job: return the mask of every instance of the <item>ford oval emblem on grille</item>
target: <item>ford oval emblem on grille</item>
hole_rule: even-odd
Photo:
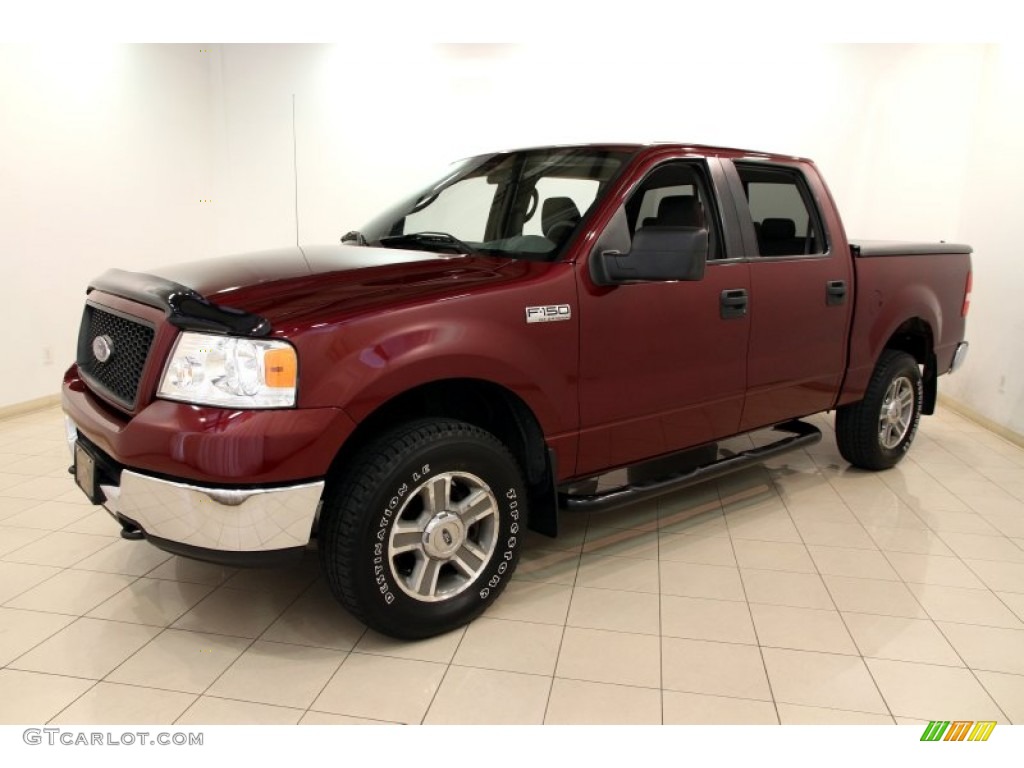
[[[92,345],[92,351],[98,362],[103,363],[107,361],[111,356],[113,349],[112,341],[108,335],[101,335],[94,339]]]

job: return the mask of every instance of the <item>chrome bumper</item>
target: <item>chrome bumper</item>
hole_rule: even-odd
[[[121,516],[139,525],[146,535],[200,549],[227,552],[261,552],[302,547],[308,544],[317,515],[324,485],[323,481],[273,488],[230,490],[201,487],[154,478],[125,469],[120,474],[120,486],[100,484],[100,488],[106,499],[103,506],[115,516]]]
[[[969,346],[968,342],[964,341],[959,343],[956,348],[950,368],[948,373],[953,373],[961,367],[967,355]]]

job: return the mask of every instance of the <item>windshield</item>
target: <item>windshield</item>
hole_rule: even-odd
[[[378,246],[475,253],[506,257],[548,260],[558,256],[605,187],[629,157],[629,152],[586,148],[552,148],[473,157],[455,164],[444,178],[381,214],[359,231],[345,236],[344,241]]]

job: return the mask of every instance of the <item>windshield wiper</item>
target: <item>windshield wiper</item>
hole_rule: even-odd
[[[473,254],[476,249],[450,234],[442,232],[425,231],[414,233],[391,236],[380,238],[379,243],[386,247],[418,246],[428,250],[435,249],[448,249],[463,254]]]
[[[341,239],[341,244],[353,244],[361,246],[367,246],[368,242],[364,235],[360,231],[353,230],[345,234]]]

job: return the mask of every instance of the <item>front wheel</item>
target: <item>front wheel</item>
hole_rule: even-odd
[[[842,456],[855,466],[871,470],[887,469],[898,463],[907,452],[916,434],[920,418],[923,395],[922,377],[917,362],[908,353],[887,349],[882,355],[867,387],[864,398],[860,402],[840,407],[836,416],[836,434],[838,447]]]
[[[508,449],[490,433],[464,422],[441,419],[415,421],[390,432],[368,446],[342,475],[329,484],[320,523],[321,564],[332,592],[347,609],[371,627],[393,637],[412,639],[437,635],[466,623],[484,611],[504,589],[516,566],[526,526],[526,495],[520,467]]]

